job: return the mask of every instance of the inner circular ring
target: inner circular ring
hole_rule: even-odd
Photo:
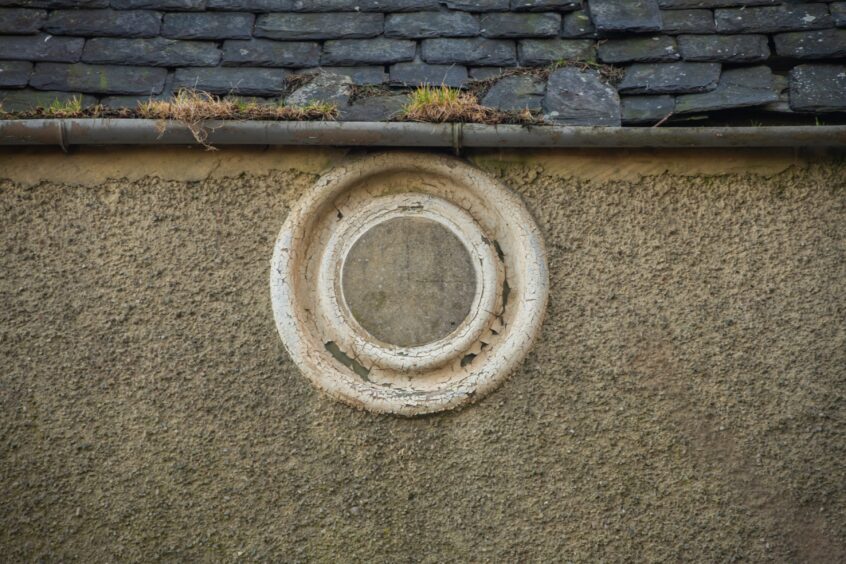
[[[501,281],[504,277],[501,265],[491,243],[471,216],[456,206],[438,197],[427,194],[401,194],[366,200],[365,204],[346,210],[343,226],[339,226],[326,243],[318,274],[319,297],[318,304],[328,333],[327,340],[331,340],[345,353],[369,368],[374,366],[403,372],[428,370],[442,365],[469,349],[492,322],[500,300]],[[456,329],[441,339],[418,346],[400,346],[375,340],[358,322],[343,299],[342,274],[344,261],[354,244],[371,228],[392,219],[409,217],[426,219],[439,223],[459,239],[469,254],[475,271],[476,287],[469,313]]]

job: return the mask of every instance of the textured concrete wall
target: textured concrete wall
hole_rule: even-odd
[[[341,151],[115,150],[65,155],[50,151],[0,153],[0,303],[0,554],[7,560],[107,560],[468,561],[766,560],[833,561],[846,559],[846,326],[846,164],[842,159],[769,152],[591,152],[477,153],[471,159],[518,191],[540,224],[549,250],[552,290],[548,315],[538,346],[510,381],[482,402],[459,412],[408,420],[359,412],[319,396],[290,363],[275,330],[267,287],[272,243],[291,203]]]

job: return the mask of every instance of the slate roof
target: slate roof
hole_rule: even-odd
[[[489,80],[482,102],[508,111],[527,107],[541,113],[548,122],[573,125],[636,125],[737,108],[755,108],[770,112],[815,114],[846,111],[846,1],[750,0],[52,0],[0,0],[0,97],[7,112],[83,94],[84,102],[131,107],[138,98],[168,96],[181,86],[217,93],[301,101],[327,99],[340,106],[342,119],[386,120],[404,101],[397,92],[381,90],[375,98],[356,96],[351,86],[386,85],[395,89],[426,83],[465,87],[473,81],[507,74],[499,84]],[[513,69],[564,64],[562,68],[542,75],[513,73]],[[610,83],[597,66],[607,64],[620,68],[618,80]],[[291,77],[318,70],[326,74],[307,85]]]

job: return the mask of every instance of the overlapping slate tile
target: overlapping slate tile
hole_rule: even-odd
[[[832,21],[827,5],[820,3],[809,3],[805,4],[794,4],[765,7],[756,7],[737,9],[719,9],[714,12],[716,30],[720,33],[773,33],[797,30],[811,30],[831,27]]]
[[[395,85],[416,87],[421,85],[446,86],[459,88],[465,86],[469,79],[467,67],[460,65],[451,65],[430,64],[419,62],[402,62],[390,66],[390,82]]]
[[[146,10],[120,10],[102,9],[98,10],[53,10],[42,28],[52,34],[70,36],[144,38],[154,37],[160,34],[162,16],[161,12]]]
[[[222,68],[200,67],[196,68],[178,68],[175,73],[174,88],[188,88],[221,95],[232,94],[250,96],[271,96],[281,94],[286,87],[289,71],[279,68],[226,67]]]
[[[472,37],[479,34],[479,20],[477,16],[462,11],[443,11],[441,12],[418,12],[389,14],[386,18],[384,24],[384,32],[386,37],[412,39],[422,39],[436,37]]]
[[[30,34],[37,33],[42,27],[47,18],[47,14],[46,10],[21,8],[0,8],[0,34],[16,35],[21,34]]]
[[[255,37],[283,40],[312,40],[372,38],[383,34],[384,18],[383,14],[352,12],[350,13],[264,14],[258,17],[255,24]]]
[[[610,39],[600,42],[597,49],[598,60],[611,64],[637,62],[665,62],[674,61],[680,58],[678,47],[674,38],[662,35],[618,39]]]
[[[162,90],[168,70],[162,68],[113,65],[91,65],[83,63],[66,64],[60,63],[37,63],[29,83],[32,87],[41,90],[73,91],[94,94],[156,94]]]
[[[604,32],[650,32],[659,31],[662,26],[661,14],[656,0],[588,0],[589,11],[593,22],[597,30]]]
[[[720,77],[721,65],[717,63],[705,63],[678,62],[662,64],[637,64],[627,67],[623,80],[618,86],[620,93],[637,94],[673,94],[707,92],[716,88]]]
[[[495,83],[488,91],[482,100],[482,105],[504,111],[519,111],[524,110],[541,111],[546,87],[545,81],[536,77],[528,75],[516,75],[503,78]]]
[[[252,37],[255,16],[250,13],[223,13],[206,12],[202,13],[168,13],[164,17],[161,35],[168,38],[181,39],[219,40],[226,39],[248,39]]]
[[[555,70],[549,77],[545,96],[542,105],[544,117],[548,122],[560,125],[579,126],[621,126],[621,108],[619,96],[616,90],[604,80],[598,72],[591,70],[583,70],[572,67]]]
[[[774,42],[777,55],[801,59],[818,59],[846,57],[846,29],[828,29],[819,31],[805,32],[791,32],[774,35]]]
[[[711,91],[698,94],[688,94],[677,97],[676,101],[675,112],[680,114],[689,113],[714,111],[762,105],[777,101],[778,97],[772,71],[767,66],[756,66],[731,69],[723,71],[717,87]]]
[[[575,39],[528,39],[518,42],[518,55],[519,63],[524,66],[543,66],[553,64],[562,61],[595,61],[596,55],[593,40]]]
[[[824,64],[804,64],[793,68],[790,74],[789,98],[790,106],[794,111],[818,113],[823,112],[846,112],[846,65]]]
[[[667,95],[655,95],[653,96],[625,96],[621,98],[622,110],[622,120],[623,124],[639,125],[648,124],[654,124],[670,116],[674,112],[675,104],[675,100],[673,96]]]
[[[0,61],[0,88],[23,88],[27,86],[33,69],[33,63],[26,61]]]
[[[684,60],[698,62],[752,63],[766,61],[770,55],[770,50],[767,36],[763,35],[683,35],[678,37],[679,49]]]
[[[20,90],[0,90],[0,105],[5,112],[25,112],[39,107],[48,108],[54,103],[67,104],[75,100],[79,101],[83,107],[90,107],[97,103],[96,97],[78,92],[58,91],[41,91],[33,89],[22,89]]]

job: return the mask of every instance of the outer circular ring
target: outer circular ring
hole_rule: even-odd
[[[272,303],[277,329],[292,359],[313,384],[331,396],[352,405],[373,411],[411,416],[456,408],[481,398],[504,381],[529,350],[542,323],[548,295],[548,274],[543,243],[537,226],[517,196],[501,184],[459,159],[440,155],[396,152],[371,155],[340,165],[321,178],[292,209],[282,227],[274,249],[270,279]],[[385,363],[364,368],[352,351],[337,352],[315,292],[315,278],[321,269],[336,217],[370,199],[410,192],[437,196],[467,213],[474,221],[483,235],[483,241],[492,248],[502,263],[505,279],[498,298],[502,310],[489,313],[490,327],[467,351],[460,351],[451,362],[419,372],[407,373]]]

